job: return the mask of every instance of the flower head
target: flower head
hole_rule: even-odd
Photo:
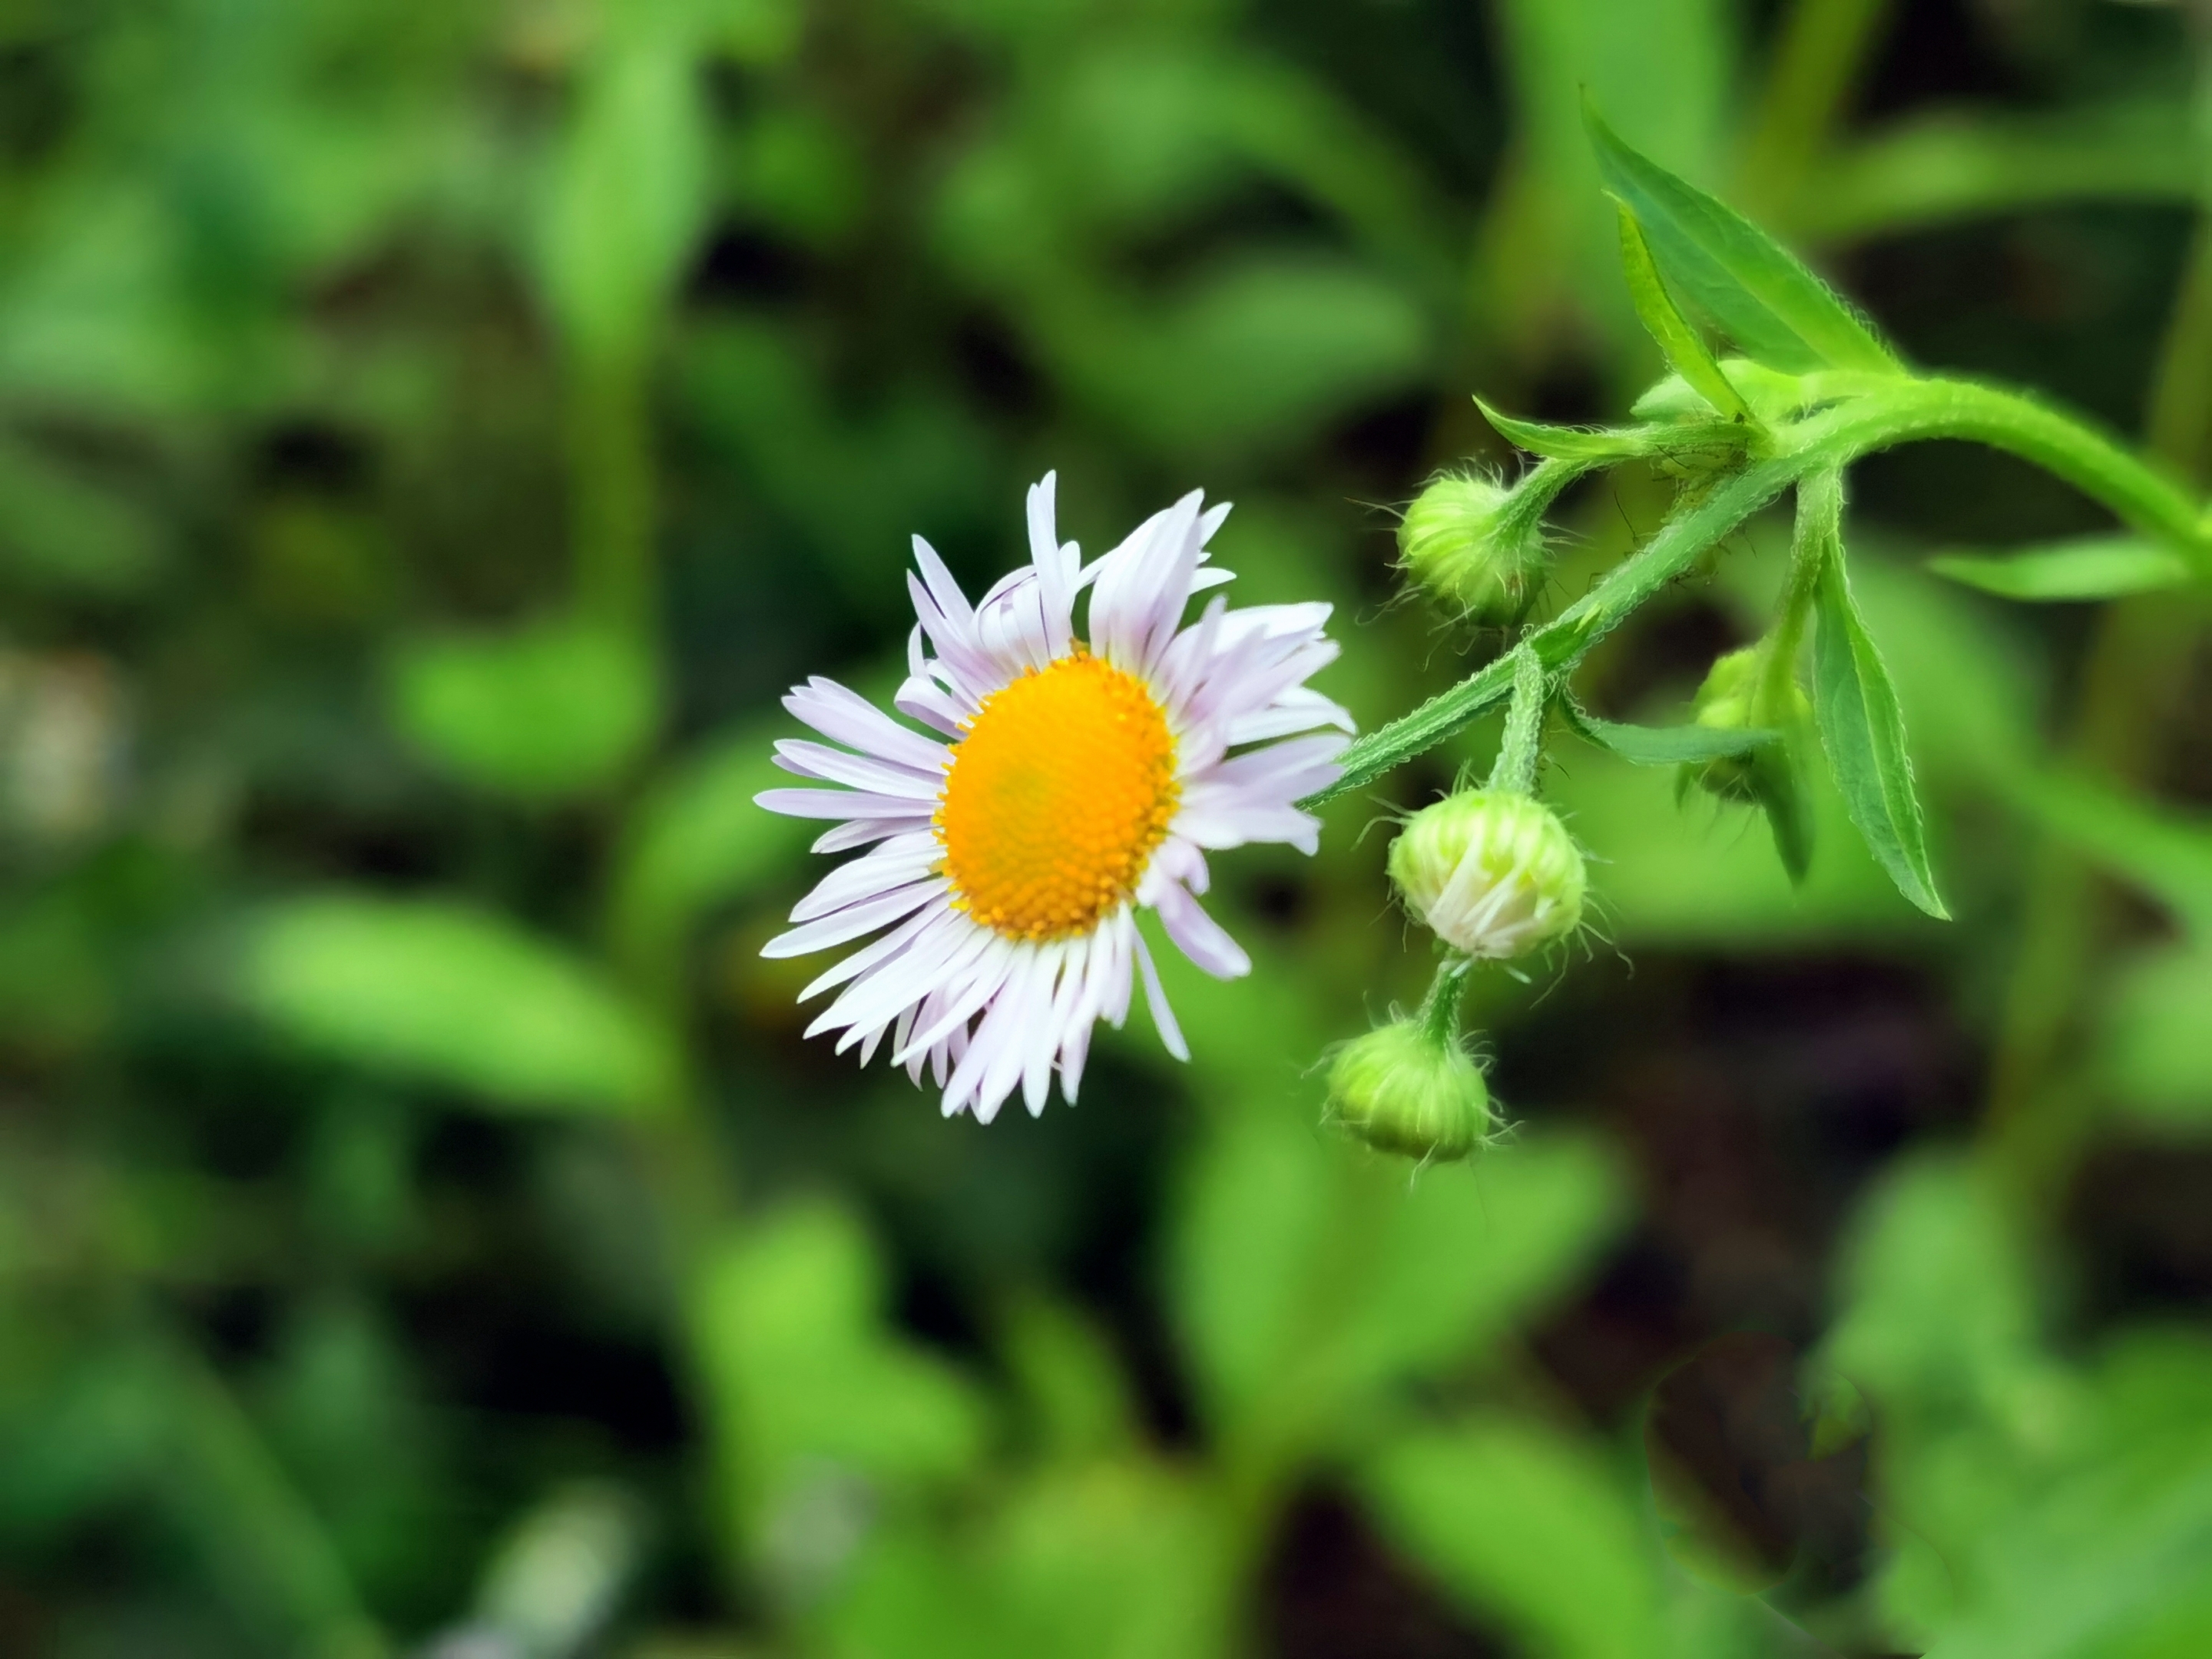
[[[1490,1139],[1497,1119],[1484,1075],[1455,1035],[1425,1018],[1400,1018],[1340,1045],[1331,1060],[1328,1078],[1330,1113],[1348,1132],[1376,1150],[1422,1160],[1448,1162],[1464,1158]]]
[[[1708,728],[1729,731],[1762,728],[1783,730],[1811,723],[1812,705],[1793,677],[1778,678],[1767,672],[1763,647],[1756,644],[1724,654],[1715,661],[1693,700],[1694,723]],[[1787,765],[1786,754],[1765,744],[1746,754],[1724,757],[1689,768],[1684,776],[1702,789],[1723,799],[1749,803],[1761,800],[1771,787],[1771,773]]]
[[[1458,793],[1413,815],[1390,848],[1387,868],[1411,913],[1453,947],[1479,959],[1516,957],[1572,933],[1581,921],[1587,880],[1583,856],[1556,814],[1533,797],[1504,788]]]
[[[1088,564],[1054,533],[1053,477],[1029,492],[1031,558],[971,605],[933,549],[916,538],[908,677],[893,702],[929,733],[903,724],[847,688],[818,678],[793,690],[785,707],[833,743],[779,742],[778,764],[831,787],[771,789],[757,799],[771,811],[841,821],[814,844],[819,853],[872,849],[832,872],[791,915],[796,926],[765,948],[779,957],[858,945],[801,994],[845,988],[807,1032],[835,1031],[866,1061],[889,1036],[892,1063],[933,1074],[947,1115],[968,1109],[988,1122],[1018,1087],[1032,1114],[1041,1112],[1055,1075],[1066,1100],[1075,1100],[1094,1025],[1124,1019],[1138,975],[1165,1046],[1188,1054],[1134,915],[1149,908],[1184,955],[1219,978],[1248,972],[1249,958],[1197,902],[1209,884],[1205,853],[1266,840],[1316,850],[1319,823],[1294,803],[1332,781],[1350,717],[1304,682],[1334,658],[1324,603],[1231,609],[1220,596],[1186,626],[1190,598],[1231,579],[1206,563],[1206,544],[1228,507],[1201,511],[1197,492],[1147,520],[1111,552]]]
[[[1548,556],[1540,520],[1550,495],[1540,491],[1523,495],[1475,473],[1445,473],[1433,479],[1407,508],[1397,531],[1401,566],[1414,583],[1454,612],[1474,623],[1508,623],[1526,612],[1547,570]]]

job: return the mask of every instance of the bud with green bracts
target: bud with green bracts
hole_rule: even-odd
[[[1811,823],[1791,745],[1792,735],[1806,731],[1813,717],[1812,706],[1787,665],[1780,663],[1771,641],[1730,653],[1714,662],[1693,703],[1697,725],[1717,730],[1763,730],[1777,735],[1746,751],[1682,767],[1677,777],[1677,798],[1693,786],[1721,799],[1759,806],[1768,816],[1778,853],[1793,879],[1802,879],[1810,863]]]
[[[1777,682],[1765,668],[1766,648],[1763,644],[1747,647],[1721,657],[1714,663],[1697,694],[1693,706],[1695,724],[1711,729],[1730,731],[1764,729],[1782,732],[1800,728],[1812,718],[1811,705],[1792,676]],[[1760,766],[1771,764],[1773,744],[1763,744],[1748,751],[1685,767],[1681,781],[1722,799],[1749,804],[1759,799],[1758,773]]]
[[[1474,958],[1504,959],[1520,956],[1572,933],[1581,923],[1587,883],[1583,856],[1557,814],[1531,796],[1511,790],[1493,788],[1457,793],[1419,811],[1407,822],[1389,851],[1388,870],[1409,912],[1450,945]]]
[[[1439,605],[1465,620],[1479,623],[1511,623],[1525,614],[1534,598],[1549,562],[1540,520],[1555,490],[1510,489],[1476,473],[1448,473],[1435,478],[1407,508],[1397,532],[1401,566],[1412,581]]]
[[[1348,1132],[1376,1150],[1425,1162],[1447,1162],[1464,1158],[1489,1140],[1497,1121],[1482,1071],[1463,1048],[1447,1010],[1441,1017],[1436,1006],[1438,997],[1458,998],[1456,978],[1431,992],[1431,1005],[1419,1018],[1398,1019],[1340,1046],[1329,1064],[1328,1085],[1331,1114]]]

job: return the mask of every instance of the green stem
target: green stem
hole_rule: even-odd
[[[642,357],[627,354],[596,358],[580,354],[571,368],[568,407],[576,587],[579,607],[596,622],[618,633],[643,637],[651,632],[657,598],[653,557],[654,494],[647,372]]]
[[[2000,1021],[1984,1115],[1984,1129],[1998,1167],[2033,1213],[2039,1198],[2061,1181],[2089,1126],[2084,1091],[2063,1087],[2055,1078],[2087,971],[2099,945],[2099,887],[2094,872],[2068,843],[2045,834],[2033,854],[2025,911]],[[2192,606],[2155,594],[2124,601],[2101,610],[2084,658],[2081,693],[2068,743],[2075,766],[2119,785],[2142,775],[2154,761],[2163,698],[2171,699],[2201,624]],[[2202,216],[2173,307],[2147,416],[2147,445],[2191,476],[2203,476],[2212,392],[2212,216]]]
[[[1684,574],[1702,553],[1808,473],[1842,469],[1865,455],[1913,441],[1945,438],[1978,441],[2033,461],[2105,505],[2131,528],[2178,547],[2212,579],[2212,547],[2200,529],[2197,504],[2180,487],[2101,434],[2021,394],[1966,381],[1901,378],[1776,432],[1777,453],[1738,471],[1668,520],[1642,550],[1617,565],[1583,598],[1522,641],[1555,678],[1662,588]],[[1514,658],[1496,659],[1464,681],[1348,747],[1337,782],[1300,803],[1309,809],[1360,787],[1458,732],[1509,693],[1515,675]]]
[[[1797,659],[1822,575],[1840,544],[1841,471],[1830,468],[1800,480],[1792,562],[1778,620],[1764,641],[1749,712],[1753,726],[1787,724],[1794,711],[1794,701],[1788,694],[1795,680]]]
[[[1461,1033],[1459,1011],[1472,958],[1453,952],[1439,963],[1417,1016],[1426,1035],[1440,1043],[1456,1043]]]
[[[1821,155],[1889,9],[1889,0],[1798,0],[1782,25],[1756,112],[1742,143],[1739,191],[1747,204],[1784,215],[1812,164]]]
[[[2201,218],[2193,238],[2184,278],[2174,303],[2149,406],[2146,428],[2151,447],[2191,477],[2202,477],[2212,444],[2212,214]]]
[[[1549,681],[1536,654],[1524,645],[1510,653],[1516,676],[1503,742],[1486,787],[1524,794],[1533,793],[1542,747],[1542,731],[1549,696]]]
[[[165,1496],[191,1531],[202,1540],[234,1597],[304,1659],[385,1659],[390,1646],[360,1601],[349,1572],[319,1516],[304,1498],[223,1377],[181,1337],[157,1338],[155,1352],[172,1383],[178,1437],[163,1470]]]

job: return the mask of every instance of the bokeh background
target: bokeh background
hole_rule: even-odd
[[[1598,938],[1475,999],[1512,1144],[1417,1180],[1325,1127],[1316,1059],[1422,987],[1429,951],[1386,903],[1382,823],[1496,740],[1484,729],[1331,811],[1317,860],[1256,848],[1218,860],[1218,904],[1258,964],[1235,986],[1170,974],[1194,1060],[1176,1066],[1138,1012],[1070,1109],[979,1127],[802,1037],[801,964],[757,955],[811,878],[806,830],[754,809],[789,683],[823,672],[880,695],[900,672],[908,535],[925,533],[975,588],[1021,556],[1021,489],[1057,468],[1065,531],[1095,552],[1190,487],[1238,503],[1216,545],[1245,600],[1333,599],[1346,654],[1321,683],[1371,727],[1490,653],[1399,593],[1393,514],[1443,464],[1513,465],[1469,398],[1555,420],[1616,419],[1659,365],[1634,328],[1579,123],[1584,90],[1628,137],[1812,257],[1921,363],[2042,388],[2198,471],[2212,415],[2212,155],[2195,113],[2201,38],[2183,6],[2027,0],[10,0],[0,8],[0,1652],[83,1659],[1114,1656],[1958,1656],[2182,1659],[2212,1650],[2212,727],[2195,599],[2009,609],[1923,574],[1926,556],[2099,529],[2096,511],[2023,466],[1952,445],[1878,459],[1853,478],[1854,577],[1906,698],[1954,924],[1899,901],[1825,795],[1814,875],[1793,894],[1759,823],[1588,749],[1560,746],[1544,781],[1597,860]],[[1762,520],[1601,652],[1579,684],[1614,718],[1676,720],[1712,657],[1757,634],[1788,537]],[[1620,471],[1566,500],[1554,603],[1653,530],[1665,482]],[[2093,787],[2027,787],[2053,755]]]

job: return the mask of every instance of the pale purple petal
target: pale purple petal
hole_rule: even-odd
[[[950,884],[940,878],[918,883],[789,931],[769,941],[762,950],[763,957],[779,958],[803,956],[857,939],[902,918],[948,890]]]

